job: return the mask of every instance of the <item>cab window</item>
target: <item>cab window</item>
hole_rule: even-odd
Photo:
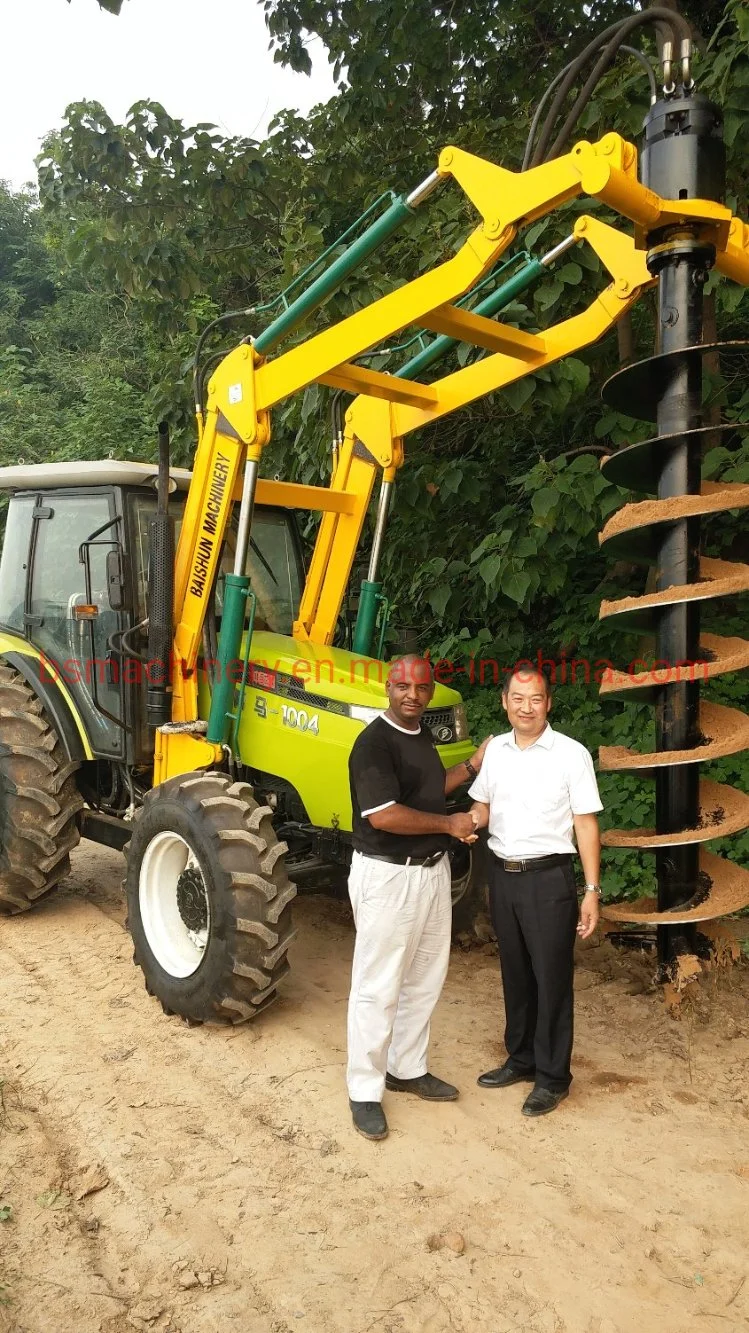
[[[267,630],[290,636],[301,595],[300,573],[296,546],[289,521],[284,514],[256,509],[253,518],[250,547],[246,569],[256,598],[254,626],[255,630]],[[223,585],[221,575],[233,572],[236,543],[236,530],[232,527],[228,531],[222,557],[216,601],[217,615],[221,614]]]
[[[301,597],[302,572],[291,517],[285,512],[257,507],[253,517],[250,548],[246,570],[256,597],[255,628],[290,635]],[[136,500],[135,540],[136,544],[135,570],[138,620],[144,619],[147,613],[148,528],[156,510],[156,498],[138,496]],[[233,572],[237,530],[231,525],[227,533],[220,566],[216,597],[217,618],[221,616],[223,597],[223,575]],[[175,544],[179,536],[185,500],[183,493],[170,497],[170,510],[175,520]]]

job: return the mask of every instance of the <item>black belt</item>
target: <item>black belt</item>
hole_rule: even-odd
[[[509,858],[502,858],[493,853],[500,866],[508,873],[519,873],[542,869],[569,862],[573,859],[571,854],[552,854],[545,856],[525,859]]]
[[[444,850],[425,857],[412,856],[408,857],[384,854],[379,854],[372,852],[366,851],[361,853],[365,857],[390,864],[406,866],[407,864],[429,867],[436,865],[446,854]]]

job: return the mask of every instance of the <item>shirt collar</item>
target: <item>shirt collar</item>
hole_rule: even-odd
[[[385,715],[385,712],[381,712],[381,720],[388,724],[392,728],[406,735],[416,736],[421,733],[422,726],[421,722],[418,730],[407,729],[407,728],[401,726]]]
[[[529,746],[525,747],[526,751],[537,746],[549,750],[552,748],[554,740],[554,733],[551,725],[547,722],[545,729],[537,739]],[[512,748],[521,749],[516,743],[514,729],[509,732],[502,734],[499,738],[501,743]]]

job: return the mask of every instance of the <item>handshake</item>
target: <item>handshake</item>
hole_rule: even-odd
[[[477,831],[481,824],[480,815],[475,809],[468,812],[461,812],[448,816],[449,832],[451,836],[464,843],[471,844],[477,840]]]

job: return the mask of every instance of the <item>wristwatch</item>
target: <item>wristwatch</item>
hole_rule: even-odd
[[[595,892],[600,898],[602,890],[599,884],[586,882],[584,886],[584,892]]]
[[[469,775],[473,780],[477,775],[477,771],[473,765],[470,760],[464,760],[464,765]]]

